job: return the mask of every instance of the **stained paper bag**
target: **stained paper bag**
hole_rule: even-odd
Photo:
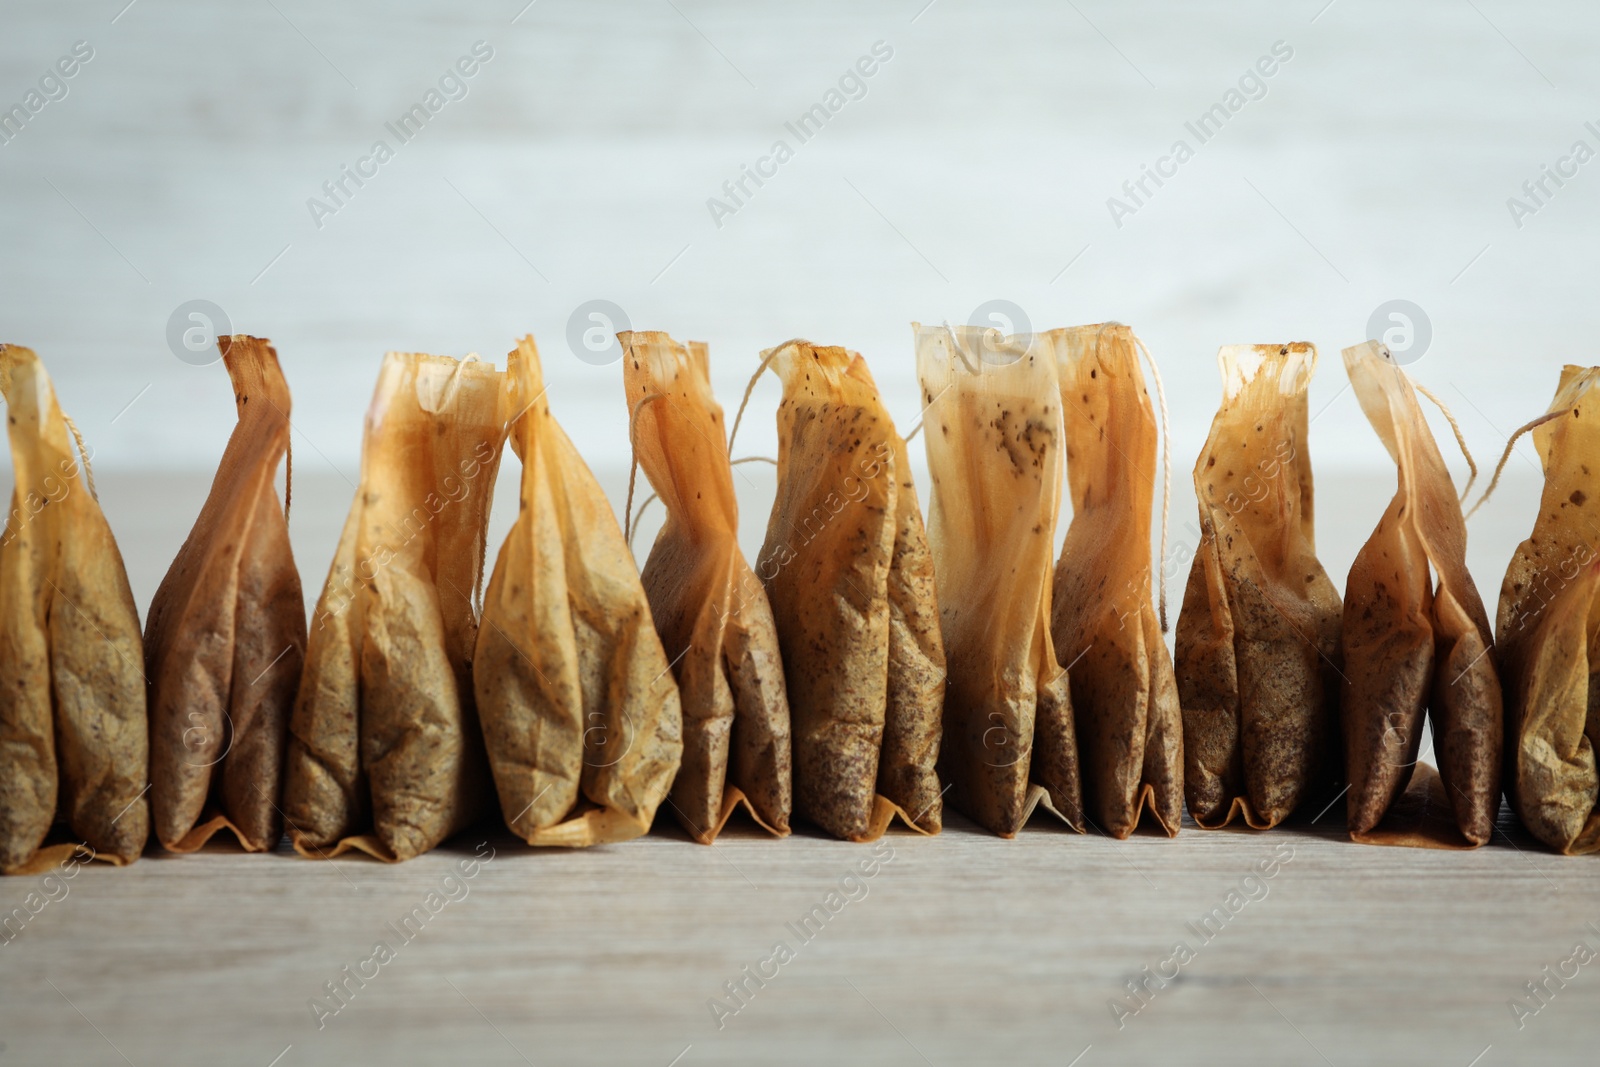
[[[640,579],[608,501],[590,471],[550,412],[538,352],[530,335],[508,357],[503,406],[514,450],[522,460],[521,511],[499,554],[487,592],[475,661],[477,701],[502,813],[510,828],[532,845],[584,846],[626,840],[647,832],[683,758],[683,728],[679,694]]]
[[[1370,341],[1342,351],[1360,405],[1397,465],[1399,483],[1395,496],[1353,564],[1347,582],[1342,621],[1341,714],[1349,785],[1348,818],[1352,838],[1371,843],[1465,848],[1488,841],[1499,806],[1502,721],[1501,694],[1486,611],[1465,565],[1466,528],[1455,488],[1417,400],[1415,388],[1383,345]],[[1442,786],[1454,813],[1456,836],[1387,829],[1380,823],[1413,781],[1425,712],[1431,721]]]
[[[501,375],[491,363],[391,352],[384,361],[366,421],[360,484],[311,624],[303,675],[291,720],[284,809],[290,837],[299,852],[317,858],[355,847],[383,860],[405,860],[425,852],[487,813],[491,795],[474,698],[473,655],[479,626],[473,598],[483,571],[483,546],[502,440]]]
[[[78,434],[59,407],[49,379],[33,350],[0,344],[0,392],[4,393],[15,484],[0,551],[0,760],[0,874],[34,873],[87,851],[118,866],[137,860],[149,833],[146,692],[139,621],[121,555],[96,499],[85,453],[81,467],[71,442]],[[45,847],[46,838],[59,819],[69,840]]]
[[[157,836],[170,851],[192,852],[225,828],[249,851],[271,850],[282,835],[281,794],[288,723],[299,682],[306,644],[306,622],[302,588],[290,547],[286,514],[274,487],[275,473],[289,446],[290,394],[271,344],[243,334],[218,340],[234,391],[238,418],[199,518],[152,599],[145,643],[150,709],[151,796]]]
[[[862,842],[879,837],[896,814],[921,833],[936,833],[942,824],[941,793],[936,774],[945,668],[932,563],[906,451],[860,354],[795,340],[762,354],[782,379],[784,398],[778,410],[778,489],[757,571],[766,588],[777,623],[791,713],[793,735],[795,812],[838,837]]]
[[[693,341],[686,348],[660,332],[619,333],[635,455],[668,513],[643,569],[642,580],[655,624],[677,681],[683,716],[683,759],[669,797],[675,815],[697,842],[710,843],[740,803],[769,832],[787,835],[792,804],[789,712],[775,622],[765,592],[737,544],[738,515],[722,410],[711,394],[707,346]]]
[[[1085,814],[1090,824],[1119,839],[1133,833],[1146,806],[1169,836],[1178,832],[1182,808],[1183,739],[1179,698],[1172,665],[1151,595],[1152,568],[1150,543],[1158,429],[1130,327],[1113,323],[1052,331],[1044,336],[1056,357],[1065,426],[1066,463],[1073,513],[1054,578],[1052,633],[1058,658],[1067,666],[1083,782]]]
[[[929,530],[949,679],[944,702],[939,776],[949,783],[951,804],[986,828],[1007,838],[1015,835],[1040,800],[1076,829],[1083,829],[1081,785],[1067,671],[1059,663],[1050,630],[1055,530],[1061,496],[1064,433],[1054,348],[1040,337],[1002,338],[974,327],[943,328],[913,324],[931,484]]]
[[[1532,533],[1516,550],[1502,585],[1496,628],[1496,648],[1505,697],[1505,781],[1507,795],[1521,820],[1535,836],[1560,852],[1574,854],[1600,852],[1600,779],[1595,764],[1600,738],[1600,553],[1600,501],[1593,471],[1600,468],[1600,367],[1567,366],[1563,369],[1548,420],[1532,430],[1546,477]]]
[[[1307,799],[1324,804],[1333,797],[1327,786],[1339,776],[1338,716],[1341,601],[1314,550],[1312,471],[1307,443],[1307,393],[1318,355],[1311,344],[1226,346],[1219,353],[1225,395],[1194,469],[1201,535],[1176,629],[1176,669],[1184,726],[1185,790],[1190,813],[1201,827],[1218,828],[1238,817],[1258,830],[1278,825]]]

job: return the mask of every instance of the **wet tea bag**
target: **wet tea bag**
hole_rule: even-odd
[[[763,828],[782,837],[790,831],[791,769],[789,712],[774,619],[765,591],[738,546],[737,508],[722,411],[711,393],[707,346],[693,341],[686,348],[660,332],[619,333],[635,457],[667,510],[666,520],[643,567],[642,580],[656,627],[677,680],[683,715],[683,758],[669,797],[675,814],[696,841],[710,843],[740,803]]]
[[[950,786],[949,803],[986,828],[1007,838],[1015,835],[1040,800],[1077,830],[1083,827],[1078,760],[1067,672],[1059,663],[1050,631],[1055,532],[1063,470],[1063,424],[1054,350],[1038,336],[1007,337],[974,326],[942,327],[913,324],[931,484],[929,527],[949,680],[944,699],[940,775]]]
[[[242,335],[218,339],[234,392],[238,418],[200,515],[152,600],[146,634],[146,672],[149,679],[151,800],[157,836],[170,851],[194,852],[219,830],[228,829],[247,851],[271,850],[282,836],[281,791],[288,722],[299,682],[306,644],[306,617],[301,585],[290,547],[286,513],[273,486],[277,469],[290,445],[290,395],[273,348],[266,340]]]
[[[1314,345],[1228,345],[1218,352],[1225,394],[1194,470],[1201,536],[1176,628],[1176,669],[1184,726],[1185,790],[1190,813],[1201,827],[1220,828],[1238,817],[1257,830],[1276,826],[1338,776],[1337,716],[1340,597],[1315,555],[1312,475],[1307,441],[1309,384],[1318,359]]]
[[[97,501],[82,439],[59,407],[49,379],[33,350],[0,344],[0,390],[5,398],[15,484],[0,551],[0,738],[0,874],[34,873],[86,852],[120,866],[138,859],[149,833],[146,691],[139,621],[121,555]],[[59,819],[72,840],[46,846],[45,839]],[[82,463],[72,451],[76,438]]]
[[[538,352],[530,335],[508,357],[503,408],[513,447],[522,462],[521,511],[499,554],[487,592],[475,660],[476,691],[483,731],[505,822],[532,845],[583,846],[626,840],[646,833],[671,786],[684,750],[679,694],[635,565],[605,495],[550,411]]]
[[[1398,467],[1398,490],[1348,573],[1342,620],[1341,712],[1348,782],[1348,823],[1353,838],[1371,843],[1453,847],[1487,842],[1499,807],[1502,709],[1487,614],[1465,565],[1466,529],[1456,490],[1419,405],[1413,384],[1381,344],[1370,341],[1343,350],[1345,364],[1361,407]],[[1441,838],[1430,832],[1386,830],[1378,825],[1410,785],[1419,796],[1427,791],[1434,771],[1418,761],[1424,713],[1431,719],[1439,776],[1459,838]]]
[[[763,353],[762,368],[773,366],[782,381],[784,397],[777,414],[779,447],[777,495],[756,569],[766,588],[777,623],[792,720],[795,812],[837,837],[863,842],[879,837],[897,813],[913,829],[934,834],[942,824],[941,794],[936,775],[945,671],[933,569],[906,450],[861,356],[838,347],[820,347],[797,339]]]
[[[479,621],[471,599],[481,580],[487,521],[502,439],[501,374],[491,363],[391,352],[383,363],[365,425],[360,482],[311,625],[303,675],[291,719],[284,809],[291,840],[303,855],[322,858],[354,847],[391,862],[419,856],[486,813],[491,796],[474,699],[472,668]]]
[[[1138,360],[1137,339],[1128,326],[1108,323],[1053,331],[1044,336],[1056,356],[1065,427],[1066,463],[1073,513],[1054,578],[1052,633],[1058,658],[1067,666],[1082,775],[1085,812],[1090,825],[1120,839],[1133,833],[1146,806],[1169,836],[1178,832],[1182,808],[1182,730],[1178,691],[1164,638],[1165,604],[1159,620],[1151,598],[1152,568],[1150,542],[1158,428]]]
[[[1502,586],[1496,628],[1496,651],[1504,689],[1506,727],[1505,780],[1507,797],[1529,831],[1554,849],[1569,854],[1600,852],[1600,784],[1595,753],[1600,744],[1600,552],[1600,500],[1592,471],[1600,468],[1600,367],[1564,366],[1556,394],[1547,414],[1530,426],[1546,477],[1533,532],[1516,549]]]

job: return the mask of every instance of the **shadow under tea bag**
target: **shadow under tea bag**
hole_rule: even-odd
[[[71,444],[77,433],[59,407],[49,379],[33,350],[0,344],[0,389],[6,401],[15,485],[0,552],[0,734],[0,874],[37,873],[91,849],[93,856],[120,866],[138,859],[149,833],[146,697],[139,620],[121,556],[95,496],[86,453],[80,466]],[[44,841],[59,817],[75,841],[45,846]]]
[[[549,410],[538,352],[530,335],[509,355],[503,404],[513,448],[522,461],[521,511],[499,554],[486,596],[476,658],[476,689],[483,731],[503,814],[510,829],[532,845],[582,846],[627,840],[647,833],[684,755],[679,694],[634,563],[610,505],[594,477]]]
[[[264,340],[240,335],[218,339],[235,395],[238,418],[201,513],[151,602],[145,644],[150,706],[151,797],[157,836],[170,851],[195,852],[217,831],[228,828],[247,851],[271,850],[282,836],[281,793],[288,722],[300,678],[306,642],[306,622],[302,588],[290,547],[286,514],[274,488],[276,469],[289,448],[290,394],[271,344]]]
[[[1352,839],[1368,843],[1442,847],[1474,846],[1488,841],[1499,806],[1502,708],[1487,615],[1465,564],[1466,530],[1456,490],[1419,405],[1413,385],[1382,345],[1371,341],[1342,350],[1357,400],[1398,467],[1397,493],[1349,570],[1343,613],[1341,711],[1349,786],[1348,821]],[[1432,767],[1417,763],[1425,711],[1431,721],[1443,790],[1458,838],[1434,818],[1429,826],[1398,832],[1378,825],[1411,785],[1413,803],[1435,809]]]
[[[292,842],[303,855],[322,858],[354,847],[387,861],[406,860],[429,850],[488,811],[490,796],[472,681],[473,651],[479,625],[471,598],[481,579],[488,514],[500,455],[502,374],[490,363],[392,351],[384,359],[365,426],[360,484],[317,606],[290,730],[284,811]]]
[[[1157,424],[1138,361],[1137,340],[1129,326],[1110,323],[1050,331],[1044,335],[1056,355],[1065,427],[1066,463],[1073,513],[1054,578],[1052,631],[1056,652],[1068,669],[1087,819],[1115,838],[1131,835],[1146,805],[1168,836],[1178,833],[1182,809],[1182,723],[1173,666],[1163,638],[1164,603],[1161,622],[1151,601],[1151,519],[1156,468]]]
[[[643,567],[642,580],[656,627],[677,680],[683,715],[683,759],[669,796],[676,815],[697,842],[710,844],[740,802],[761,826],[780,837],[788,834],[791,805],[791,765],[789,713],[775,624],[766,593],[739,548],[737,509],[722,412],[711,393],[707,346],[693,341],[685,348],[660,331],[619,333],[635,455],[666,508],[667,518]]]
[[[1218,352],[1225,394],[1193,473],[1202,532],[1176,629],[1176,669],[1184,726],[1185,790],[1190,813],[1202,828],[1219,828],[1239,816],[1256,830],[1275,826],[1339,775],[1337,720],[1340,596],[1314,553],[1312,472],[1307,444],[1308,390],[1318,357],[1314,345],[1228,345]]]
[[[1067,672],[1059,664],[1050,631],[1055,531],[1063,472],[1063,424],[1054,350],[1038,336],[1008,337],[969,325],[950,328],[913,324],[931,482],[929,527],[949,680],[945,693],[939,773],[949,783],[951,804],[1000,836],[1014,837],[1040,800],[1075,829],[1083,829],[1081,788]]]
[[[1593,471],[1600,467],[1600,367],[1564,366],[1552,406],[1532,430],[1546,477],[1533,532],[1515,551],[1502,586],[1496,627],[1497,655],[1504,686],[1506,726],[1506,792],[1519,817],[1534,835],[1561,853],[1576,854],[1600,852],[1600,778],[1595,763],[1600,740],[1600,572],[1596,546],[1600,541],[1600,500]]]
[[[896,431],[860,354],[794,340],[763,353],[762,366],[775,366],[785,395],[778,409],[778,489],[757,571],[765,584],[777,623],[793,728],[795,812],[837,837],[863,842],[880,836],[896,814],[918,832],[936,833],[942,825],[941,793],[936,775],[945,671],[933,569],[904,441]]]

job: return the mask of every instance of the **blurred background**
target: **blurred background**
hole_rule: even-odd
[[[362,418],[383,352],[398,349],[502,360],[517,336],[532,331],[542,347],[552,406],[621,509],[629,453],[620,366],[602,348],[612,328],[658,329],[711,343],[714,384],[730,418],[762,348],[796,335],[863,351],[903,432],[918,418],[909,322],[970,321],[1032,329],[1116,319],[1133,324],[1162,366],[1171,405],[1175,543],[1194,514],[1188,474],[1219,399],[1219,344],[1312,340],[1322,353],[1311,402],[1322,556],[1337,585],[1393,490],[1393,469],[1348,389],[1339,349],[1384,334],[1413,374],[1452,407],[1480,464],[1492,464],[1513,429],[1545,409],[1562,363],[1594,360],[1594,225],[1599,209],[1600,145],[1600,73],[1587,46],[1600,18],[1593,5],[1475,0],[1194,4],[898,2],[788,5],[705,0],[310,3],[305,0],[11,2],[0,16],[0,339],[37,348],[85,436],[143,608],[193,520],[234,420],[229,384],[206,344],[218,328],[270,337],[295,394],[295,540],[309,598],[315,598],[358,473]],[[1494,502],[1472,521],[1472,566],[1491,606],[1510,550],[1529,528],[1539,479],[1532,447],[1522,445]],[[770,467],[738,467],[746,552],[759,547],[773,488]],[[777,381],[758,384],[735,453],[773,455]],[[516,463],[507,453],[493,538],[513,519]],[[1466,473],[1441,419],[1434,422],[1452,469]]]

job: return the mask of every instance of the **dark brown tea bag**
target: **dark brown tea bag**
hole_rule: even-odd
[[[33,350],[0,344],[0,389],[6,402],[15,485],[0,552],[0,763],[0,874],[34,873],[86,852],[120,866],[138,858],[149,834],[146,692],[139,621],[121,555],[96,499],[86,453],[80,466],[72,445],[77,432],[59,407],[49,379]],[[72,841],[43,845],[56,821],[64,822]]]
[[[641,574],[651,613],[677,680],[683,715],[683,759],[669,796],[676,816],[696,841],[710,844],[740,802],[762,827],[782,837],[790,831],[791,769],[789,712],[775,625],[765,591],[739,548],[737,508],[722,411],[711,393],[707,346],[692,341],[686,349],[661,332],[619,333],[635,455],[668,512]]]
[[[1506,725],[1505,778],[1507,797],[1532,834],[1561,853],[1576,854],[1600,852],[1600,781],[1595,756],[1600,744],[1600,552],[1600,500],[1593,471],[1600,468],[1600,367],[1564,366],[1550,411],[1531,429],[1546,477],[1533,532],[1516,549],[1502,586],[1496,629],[1496,650],[1504,688]]]
[[[1081,787],[1067,671],[1059,663],[1050,631],[1055,529],[1061,494],[1064,431],[1054,349],[1039,337],[1004,338],[976,327],[936,327],[913,324],[931,482],[929,529],[949,678],[945,693],[939,774],[949,784],[951,804],[994,833],[1014,837],[1040,800],[1076,829],[1083,829]]]
[[[1312,474],[1307,444],[1308,388],[1318,359],[1314,345],[1229,345],[1218,352],[1225,394],[1193,473],[1202,532],[1176,628],[1176,669],[1184,726],[1185,790],[1190,813],[1202,828],[1219,828],[1241,815],[1247,825],[1262,830],[1276,825],[1338,775],[1337,715],[1340,597],[1315,555]]]
[[[1350,569],[1343,608],[1341,710],[1348,782],[1348,820],[1352,838],[1373,843],[1445,847],[1482,844],[1489,838],[1499,806],[1502,709],[1487,614],[1465,565],[1466,529],[1456,490],[1419,405],[1414,386],[1381,344],[1369,341],[1342,351],[1360,405],[1398,467],[1398,492]],[[1460,836],[1451,840],[1423,831],[1394,832],[1378,826],[1413,781],[1425,711],[1431,720],[1440,777]],[[1424,786],[1429,769],[1417,775]]]
[[[1113,837],[1124,838],[1133,832],[1146,805],[1167,835],[1178,833],[1182,808],[1182,730],[1179,700],[1172,664],[1151,597],[1152,565],[1150,543],[1158,429],[1130,327],[1109,323],[1053,331],[1045,335],[1056,356],[1065,427],[1066,463],[1073,513],[1054,579],[1052,632],[1057,655],[1068,668],[1087,819]]]
[[[762,354],[782,379],[784,398],[778,410],[778,488],[757,572],[765,584],[777,624],[792,717],[795,812],[837,837],[863,842],[880,836],[896,813],[913,829],[934,834],[942,825],[941,794],[936,775],[945,674],[933,569],[904,441],[897,433],[860,354],[795,340]]]
[[[627,840],[648,832],[683,757],[683,728],[678,691],[633,560],[604,493],[550,411],[537,350],[530,335],[509,355],[502,406],[514,449],[522,462],[521,511],[499,554],[487,592],[475,663],[476,694],[489,757],[506,825],[532,845],[582,846]]]
[[[384,361],[366,421],[360,482],[311,626],[305,666],[291,721],[284,810],[292,842],[303,855],[322,858],[355,847],[383,860],[406,860],[429,850],[488,811],[490,795],[473,689],[472,663],[479,622],[471,599],[482,576],[484,540],[502,439],[501,374],[491,363],[391,352]]]
[[[306,619],[301,585],[290,547],[286,514],[274,488],[275,473],[290,444],[290,394],[271,344],[264,340],[242,335],[218,339],[234,392],[239,417],[198,520],[151,601],[145,645],[150,707],[151,797],[157,837],[172,852],[194,852],[219,830],[228,828],[247,851],[271,850],[282,836],[281,791],[288,722],[299,682],[306,644]]]

